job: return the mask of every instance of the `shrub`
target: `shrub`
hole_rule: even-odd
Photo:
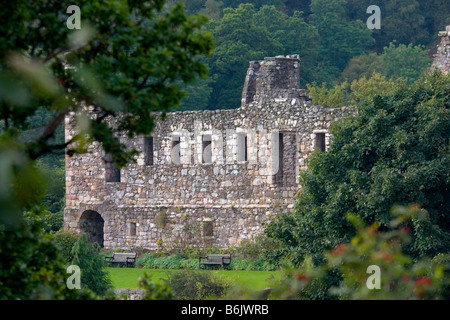
[[[274,289],[271,297],[283,299],[312,299],[317,298],[352,299],[441,299],[448,294],[449,283],[448,272],[450,271],[449,256],[441,254],[435,258],[423,257],[419,259],[414,259],[406,253],[405,249],[411,242],[411,231],[408,226],[409,221],[426,219],[427,212],[415,206],[407,208],[403,207],[396,207],[392,210],[394,216],[387,229],[381,230],[377,222],[367,227],[361,218],[353,214],[348,214],[347,218],[357,230],[356,234],[349,242],[340,244],[332,250],[326,251],[325,255],[326,259],[325,263],[320,267],[314,266],[310,257],[306,258],[300,268],[287,270],[288,275],[279,287]],[[370,289],[367,284],[374,271],[369,271],[368,266],[378,266],[380,271],[380,289]]]
[[[46,232],[48,233],[53,232],[60,230],[63,226],[63,212],[52,212],[46,209],[47,208],[40,207],[38,212],[30,211],[24,213],[25,220],[30,226],[35,224]]]
[[[228,253],[232,250],[219,250],[212,248],[203,253],[201,253],[198,249],[194,249],[181,253],[171,254],[167,251],[164,255],[154,253],[142,254],[136,261],[136,266],[151,269],[187,269],[189,270],[198,269],[199,256],[209,253]],[[224,267],[224,268],[234,270],[243,270],[266,271],[276,270],[277,266],[276,265],[267,261],[264,252],[260,252],[258,258],[255,259],[240,257],[237,253],[234,258],[234,253],[232,253],[232,259],[230,265]],[[216,269],[218,266],[210,266],[206,265],[201,268],[210,269]],[[256,257],[256,251],[251,254]]]
[[[168,283],[176,300],[203,300],[209,297],[219,297],[223,296],[229,286],[229,285],[222,280],[213,276],[210,272],[193,271],[189,271],[174,272],[169,275]]]
[[[144,273],[143,277],[139,278],[138,283],[138,288],[146,291],[144,295],[143,300],[172,300],[173,298],[172,292],[169,286],[167,281],[160,279],[156,281],[151,281],[150,276],[146,273]]]
[[[109,292],[113,287],[107,271],[105,271],[105,265],[104,260],[100,254],[100,246],[96,243],[89,242],[87,234],[81,234],[72,249],[73,259],[72,264],[80,267],[81,271],[81,288],[86,287],[88,288],[97,294],[103,296],[109,294]]]
[[[179,254],[164,256],[159,256],[155,254],[145,254],[138,258],[136,262],[136,266],[141,267],[152,269],[198,269],[198,258],[189,258],[185,255]]]
[[[73,245],[77,242],[78,238],[79,237],[75,234],[68,232],[63,231],[59,231],[55,233],[54,234],[53,243],[61,252],[61,254],[64,260],[68,263],[70,263],[73,259],[73,255],[72,251]]]
[[[252,241],[246,241],[242,243],[239,247],[235,248],[233,254],[243,258],[246,258],[254,260],[265,259],[268,252],[279,249],[280,245],[279,240],[267,237],[265,233],[257,235]]]

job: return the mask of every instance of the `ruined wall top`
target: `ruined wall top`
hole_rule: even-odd
[[[435,54],[433,63],[431,69],[432,70],[436,69],[436,68],[446,75],[450,72],[450,26],[446,26],[446,30],[439,32],[439,36],[441,39],[437,49],[437,53]]]
[[[262,61],[251,61],[245,80],[242,97],[242,101],[241,106],[244,106],[254,101],[257,97],[277,94],[283,91],[294,90],[300,89],[300,55],[288,55],[286,56],[267,57]]]

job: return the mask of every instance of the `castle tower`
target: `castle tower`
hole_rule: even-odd
[[[251,61],[245,80],[241,102],[241,106],[244,106],[254,101],[259,97],[271,98],[283,91],[286,92],[290,89],[296,90],[300,89],[300,59],[299,55],[290,55],[286,56],[267,57],[262,61]]]
[[[431,69],[433,72],[436,68],[446,75],[449,73],[450,69],[450,26],[446,26],[446,30],[439,32],[439,36],[441,39],[437,49],[437,53],[435,54]]]

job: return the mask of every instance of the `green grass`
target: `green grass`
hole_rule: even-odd
[[[224,270],[202,270],[198,272],[211,272],[216,276],[235,284],[243,285],[255,290],[258,290],[270,286],[272,281],[280,279],[280,273],[276,271],[246,271]],[[161,278],[163,279],[167,279],[170,272],[180,272],[177,270],[149,269],[133,268],[107,268],[108,273],[109,273],[114,287],[118,289],[133,289],[137,288],[137,281],[146,271],[151,277],[151,279],[157,280]]]

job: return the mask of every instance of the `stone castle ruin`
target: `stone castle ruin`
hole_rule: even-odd
[[[330,144],[329,128],[334,121],[353,115],[356,111],[355,107],[331,108],[315,105],[299,84],[300,60],[298,55],[273,57],[251,62],[245,79],[241,106],[236,109],[205,111],[170,112],[165,121],[158,120],[151,136],[142,136],[125,142],[140,151],[137,162],[119,170],[98,144],[91,145],[87,154],[66,157],[66,204],[63,227],[68,231],[88,233],[91,240],[106,248],[125,249],[139,247],[151,250],[192,247],[210,247],[227,248],[249,240],[263,231],[264,227],[276,214],[293,210],[294,197],[300,190],[299,173],[306,168],[306,159],[315,151],[326,151]],[[447,45],[441,51],[446,53],[446,58],[436,57],[435,66],[449,66],[448,29],[446,33]],[[70,139],[75,133],[70,117],[66,117],[65,139]]]
[[[436,68],[442,73],[446,75],[449,73],[450,69],[450,26],[446,26],[446,30],[439,32],[440,43],[438,45],[436,54],[435,54],[431,69],[433,70]]]

